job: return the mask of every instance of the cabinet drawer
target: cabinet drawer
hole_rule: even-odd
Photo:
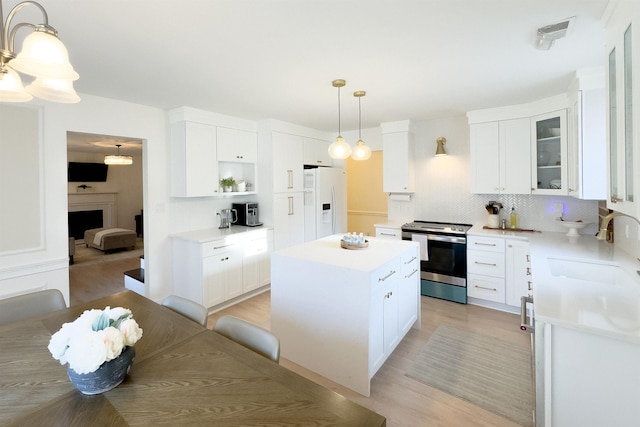
[[[504,253],[505,249],[505,239],[497,238],[492,238],[473,236],[468,236],[467,241],[467,246],[468,250],[474,250],[494,252],[499,252]]]
[[[229,250],[233,245],[234,247],[234,242],[230,240],[224,239],[220,239],[222,240],[218,240],[202,243],[202,257],[207,257],[213,255],[219,254]]]
[[[420,268],[418,254],[415,252],[409,252],[411,253],[404,254],[401,258],[401,270],[403,278],[407,278],[411,277],[416,274],[420,275],[419,274],[419,270]]]
[[[502,303],[505,303],[505,280],[501,278],[492,277],[475,274],[468,274],[467,283],[468,288],[467,291],[468,296],[481,299]]]
[[[505,276],[505,257],[503,253],[479,251],[474,250],[467,252],[467,269],[469,273],[475,273],[490,276],[504,278]]]
[[[376,227],[376,238],[396,239],[400,240],[402,238],[402,234],[401,229],[381,227]]]

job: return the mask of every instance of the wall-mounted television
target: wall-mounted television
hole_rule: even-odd
[[[68,162],[68,182],[107,182],[108,165],[101,163]]]

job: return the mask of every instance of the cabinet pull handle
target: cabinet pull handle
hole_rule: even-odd
[[[395,270],[391,270],[387,275],[383,277],[378,279],[379,282],[384,281],[397,272]]]
[[[417,259],[418,258],[414,256],[414,257],[407,261],[405,261],[405,264],[409,264],[413,262],[413,261]]]
[[[494,267],[498,265],[494,263],[487,263],[476,261],[474,261],[474,263],[480,265],[492,266]]]
[[[531,268],[529,267],[527,267],[526,269],[526,273],[529,277],[532,273],[531,272]]]
[[[225,257],[220,259],[221,261],[225,261],[229,259],[228,257]]]
[[[614,203],[622,202],[624,200],[621,198],[617,197],[617,195],[612,195],[610,200],[613,204]]]
[[[494,243],[486,243],[478,242],[474,242],[474,245],[485,246],[490,246],[494,247],[497,245]]]
[[[293,170],[287,170],[288,178],[288,188],[291,189],[293,188]]]
[[[293,201],[293,197],[291,196],[289,196],[288,199],[288,204],[289,210],[288,215],[294,215]]]
[[[415,273],[419,270],[415,269],[408,275],[404,277],[407,278],[409,278],[415,274]]]
[[[387,233],[381,232],[380,235],[387,236],[394,236],[394,237],[398,235],[394,233]]]
[[[321,160],[317,160],[318,165],[319,164],[323,163],[323,161]]]
[[[526,261],[529,262],[531,261],[530,256],[530,254],[527,254],[526,257]]]
[[[214,246],[213,249],[215,250],[223,248],[230,246],[233,246],[230,244],[225,244],[227,245],[218,246]]]
[[[488,290],[493,291],[497,291],[497,289],[495,288],[481,287],[483,286],[474,285],[475,287],[476,288]]]
[[[532,282],[530,281],[526,282],[528,283],[528,290],[531,291],[532,289]]]

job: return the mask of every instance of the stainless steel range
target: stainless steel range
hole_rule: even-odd
[[[402,228],[402,240],[412,240],[420,243],[421,294],[467,304],[467,268],[466,245],[466,233],[471,228],[471,224],[465,224],[419,221],[404,224]]]

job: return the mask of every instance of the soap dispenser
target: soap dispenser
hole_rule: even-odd
[[[517,228],[517,215],[515,211],[515,207],[512,207],[510,215],[510,227],[513,229]]]

